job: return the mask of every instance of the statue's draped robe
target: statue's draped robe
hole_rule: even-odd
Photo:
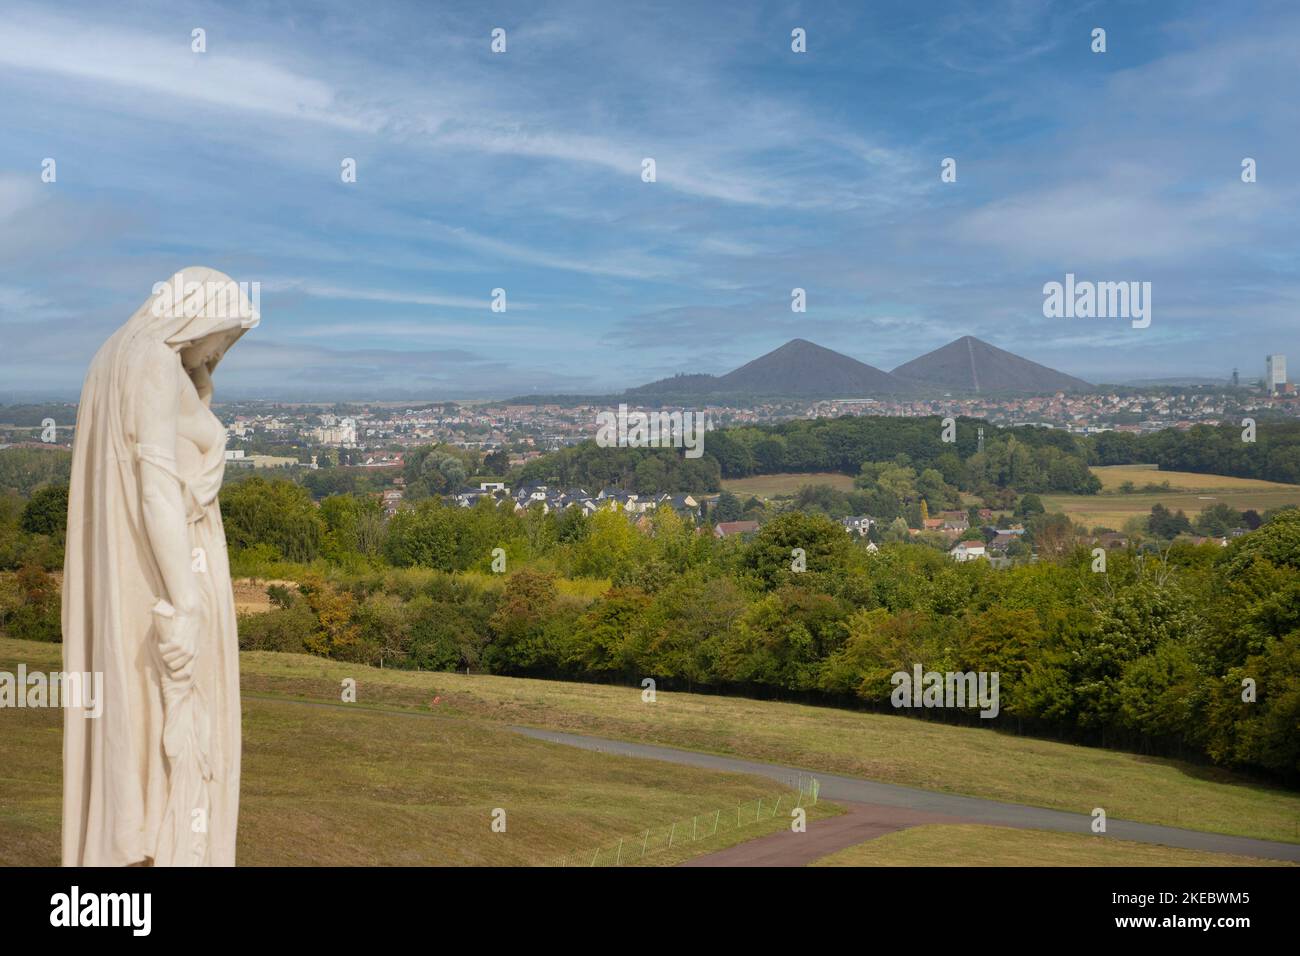
[[[64,673],[101,673],[100,717],[87,719],[81,707],[64,708],[63,865],[118,866],[152,861],[156,865],[234,865],[240,764],[240,721],[236,619],[218,497],[224,460],[224,440],[204,454],[198,468],[182,474],[171,458],[137,442],[134,423],[150,410],[140,408],[137,388],[148,351],[164,342],[177,353],[186,344],[215,337],[226,347],[256,321],[153,315],[152,298],[95,355],[84,383],[74,438],[63,587]],[[153,609],[168,597],[143,520],[140,473],[151,466],[179,482],[191,549],[202,548],[203,570],[195,568],[201,620],[194,667],[190,680],[175,680],[157,654],[161,626]],[[190,268],[183,275],[190,281],[230,280],[216,271]]]

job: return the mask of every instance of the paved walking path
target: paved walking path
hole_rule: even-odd
[[[895,831],[923,824],[968,823],[975,821],[938,814],[841,800],[836,802],[847,810],[843,815],[809,821],[805,833],[796,833],[789,828],[683,862],[683,867],[748,867],[803,866],[834,853]]]
[[[1091,834],[1092,817],[1085,813],[1074,813],[926,790],[712,754],[515,726],[516,732],[538,739],[597,751],[727,771],[767,776],[795,789],[800,779],[815,776],[820,783],[820,796],[828,800],[872,805],[874,816],[856,813],[831,834],[851,835],[877,829],[876,835],[909,825],[907,813],[929,814],[963,822]],[[1196,850],[1300,862],[1300,845],[1134,822],[1108,817],[1105,837]],[[804,840],[833,821],[826,820],[810,823],[807,834],[789,835]],[[753,840],[773,846],[782,835]],[[854,844],[833,845],[829,852]]]

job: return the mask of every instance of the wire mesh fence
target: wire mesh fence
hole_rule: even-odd
[[[645,829],[634,834],[629,834],[616,842],[568,855],[554,862],[558,866],[612,866],[635,865],[647,858],[682,845],[710,841],[722,842],[722,838],[778,816],[783,810],[787,814],[799,807],[807,808],[816,805],[820,787],[816,777],[800,775],[796,789],[779,792],[736,805],[715,809]]]

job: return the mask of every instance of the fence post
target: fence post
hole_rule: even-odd
[[[812,796],[814,805],[817,801],[819,788],[817,778],[809,776],[806,792],[801,778],[799,782],[799,791],[795,806],[800,807],[805,794]],[[644,857],[647,853],[649,836],[653,828],[647,828],[643,834],[640,856]],[[717,834],[720,826],[721,808],[715,811],[714,828],[704,836],[709,837]],[[699,814],[692,817],[692,841],[698,841],[700,837],[698,826]],[[615,866],[621,866],[622,850],[626,838],[620,838],[616,850]],[[785,795],[781,793],[776,800],[769,815],[775,819]],[[762,816],[762,797],[758,797],[756,803],[755,822],[761,821]],[[736,824],[737,830],[742,824],[742,811],[745,805],[741,804],[736,806]],[[667,847],[672,848],[675,840],[676,822],[672,822]],[[597,847],[589,864],[592,868],[597,865],[601,848]],[[568,856],[561,858],[559,865],[566,868],[569,864]],[[579,856],[575,865],[581,865]]]

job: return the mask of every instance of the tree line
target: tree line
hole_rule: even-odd
[[[1102,574],[1088,545],[1080,544],[1052,558],[995,571],[984,562],[955,563],[938,551],[911,543],[887,543],[874,555],[827,517],[791,511],[770,520],[751,540],[715,539],[662,508],[642,531],[614,512],[517,513],[485,504],[464,510],[429,501],[408,513],[364,561],[345,566],[327,560],[301,574],[301,592],[282,594],[275,610],[241,619],[241,640],[247,648],[304,651],[372,664],[631,683],[653,676],[661,686],[799,698],[888,709],[892,674],[922,664],[926,670],[999,672],[1002,727],[1154,753],[1196,756],[1230,766],[1264,770],[1295,783],[1300,768],[1300,511],[1283,511],[1227,548],[1177,543],[1160,552],[1112,551]],[[928,716],[983,723],[969,711]],[[796,548],[802,551],[802,572],[791,561]]]
[[[1300,421],[1260,421],[1252,434],[1240,424],[1196,425],[1184,431],[1170,428],[1143,435],[1120,432],[1101,433],[1088,440],[1089,462],[1099,465],[1154,463],[1162,470],[1204,473],[1300,484]]]
[[[921,471],[934,470],[957,489],[981,494],[1008,487],[1021,492],[1096,493],[1102,485],[1089,470],[1085,441],[1064,431],[1038,427],[999,428],[975,419],[957,418],[947,430],[941,417],[846,416],[834,419],[801,420],[707,431],[701,458],[689,459],[671,449],[601,448],[592,440],[540,457],[516,470],[514,480],[548,482],[593,490],[610,484],[638,492],[660,491],[705,493],[719,490],[721,480],[767,474],[833,472],[857,476],[864,462],[895,463]]]

